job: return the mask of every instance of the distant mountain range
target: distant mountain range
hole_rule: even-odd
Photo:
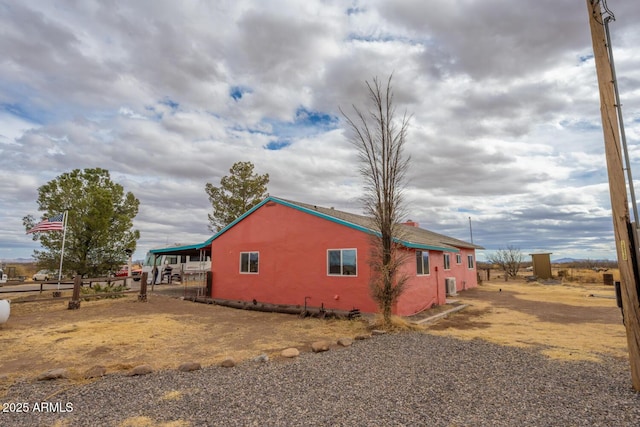
[[[0,263],[4,264],[17,263],[31,263],[35,262],[33,258],[16,258],[12,259],[0,259]]]

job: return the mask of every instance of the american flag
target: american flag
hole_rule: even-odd
[[[63,222],[64,214],[58,214],[42,221],[27,231],[27,234],[39,232],[58,231],[63,231],[64,226]]]

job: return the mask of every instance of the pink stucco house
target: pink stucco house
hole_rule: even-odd
[[[344,310],[358,309],[363,312],[377,312],[377,307],[369,292],[370,269],[369,265],[370,239],[372,232],[369,218],[336,210],[272,197],[268,197],[210,239],[213,282],[210,298],[243,301],[258,301],[262,303],[323,307],[327,309]],[[417,313],[434,305],[444,304],[447,294],[477,286],[475,251],[482,247],[420,228],[414,222],[403,226],[405,237],[400,242],[411,257],[404,267],[410,277],[407,288],[393,309],[394,314],[405,316]]]

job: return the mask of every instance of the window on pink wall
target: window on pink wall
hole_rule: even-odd
[[[446,253],[445,252],[443,259],[444,257],[444,270],[449,270],[450,268],[450,254]]]
[[[329,249],[327,252],[327,274],[331,276],[357,276],[357,249]]]
[[[469,269],[473,269],[474,267],[474,259],[473,255],[468,255],[468,267]]]
[[[416,250],[416,275],[430,275],[429,256],[429,251],[422,251]]]
[[[259,252],[240,252],[240,273],[253,274],[258,274],[259,270]]]
[[[460,265],[461,263],[462,265],[462,258],[461,254],[456,254],[456,264]]]

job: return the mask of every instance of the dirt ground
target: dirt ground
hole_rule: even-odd
[[[67,299],[49,301],[12,304],[10,321],[0,327],[0,377],[5,383],[24,378],[31,378],[48,369],[66,368],[79,379],[84,371],[95,365],[104,365],[108,372],[125,370],[140,364],[148,364],[157,369],[173,369],[183,362],[195,361],[205,365],[217,364],[229,356],[241,362],[264,353],[274,359],[284,348],[295,347],[307,352],[312,342],[322,339],[334,341],[342,337],[353,337],[369,332],[370,321],[303,319],[294,315],[248,311],[198,303],[156,294],[149,295],[148,303],[138,302],[135,294],[123,298],[81,302],[80,310],[67,310]],[[545,285],[533,282],[487,282],[476,289],[463,291],[456,298],[458,304],[468,304],[467,308],[425,327],[425,333],[451,336],[463,339],[485,339],[499,344],[535,348],[552,358],[598,360],[604,357],[627,357],[626,337],[620,311],[617,307],[612,287],[593,285]],[[443,311],[441,306],[428,314]]]
[[[486,283],[477,288],[461,292],[455,299],[461,304],[468,304],[467,308],[429,327],[429,333],[452,336],[462,339],[482,339],[503,345],[533,348],[552,358],[572,360],[586,360],[599,361],[607,357],[628,358],[628,349],[621,311],[617,308],[614,287],[594,284],[553,284],[529,283],[521,281],[500,281]]]
[[[241,310],[193,302],[159,294],[150,294],[146,303],[137,301],[137,295],[133,294],[124,298],[83,301],[79,310],[67,310],[68,300],[21,303],[12,303],[10,320],[0,327],[0,374],[14,377],[35,375],[49,369],[63,367],[71,370],[79,377],[87,369],[95,365],[103,365],[110,371],[125,370],[140,364],[148,364],[157,369],[175,368],[183,362],[195,361],[205,365],[217,364],[229,356],[240,361],[266,354],[274,358],[285,348],[295,346],[302,350],[309,349],[312,342],[323,339],[335,341],[342,337],[352,337],[366,332],[366,323],[334,320],[305,319],[292,315]]]

